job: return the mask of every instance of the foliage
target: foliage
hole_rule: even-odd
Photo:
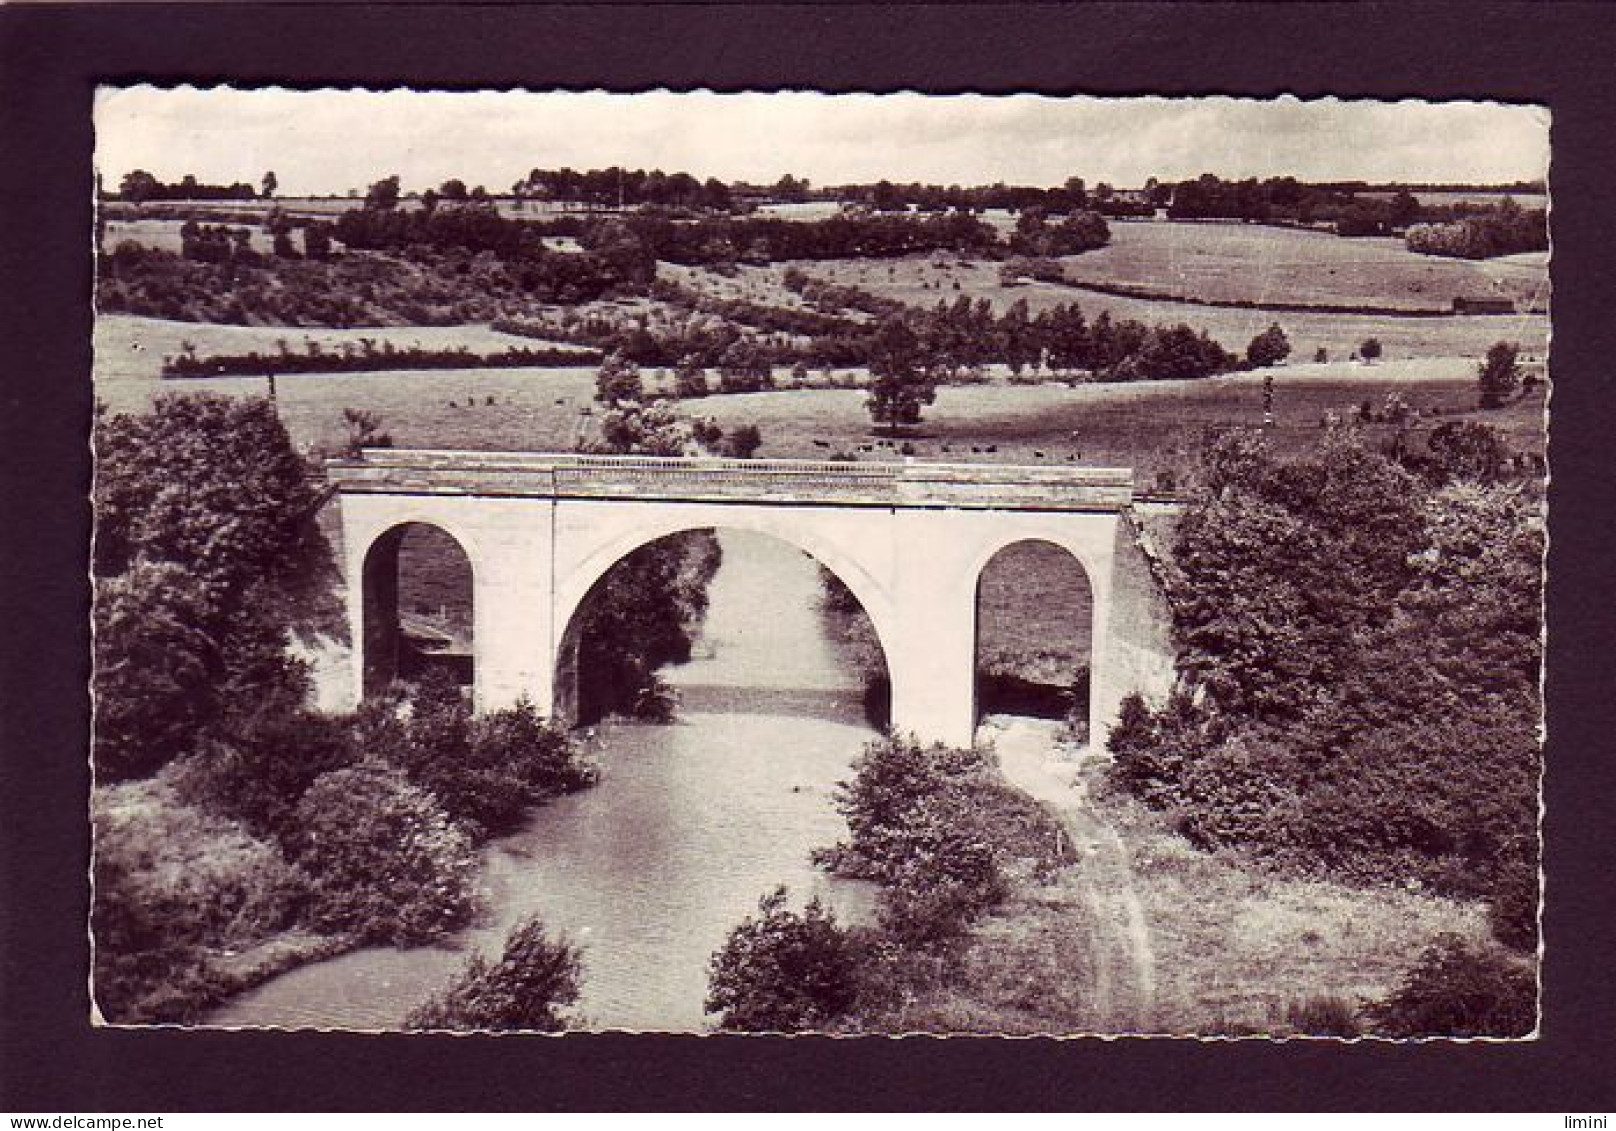
[[[399,944],[416,943],[440,936],[467,922],[475,908],[476,859],[469,836],[455,824],[430,792],[409,782],[402,771],[373,759],[316,778],[295,809],[295,862],[311,877],[309,919],[317,929],[348,934],[364,941]]]
[[[901,426],[911,426],[920,422],[923,407],[935,400],[935,379],[922,362],[919,339],[901,318],[889,318],[882,323],[873,346],[870,362],[871,381],[867,404],[872,420],[894,432]]]
[[[291,845],[297,832],[291,817],[304,793],[320,776],[352,764],[358,757],[347,720],[313,713],[294,705],[272,703],[245,718],[227,734],[211,736],[194,754],[175,763],[172,775],[178,795],[185,801],[241,822],[252,834]]]
[[[1468,481],[1483,484],[1494,484],[1502,478],[1510,456],[1508,445],[1496,430],[1479,421],[1447,421],[1433,429],[1426,441],[1428,461],[1424,466],[1439,484],[1455,481]]]
[[[1286,1024],[1294,1032],[1307,1036],[1353,1038],[1361,1034],[1357,1008],[1351,1003],[1338,997],[1319,997],[1292,1004],[1286,1011]]]
[[[358,721],[356,743],[363,751],[402,770],[413,784],[427,791],[475,842],[513,828],[530,807],[593,783],[593,772],[580,760],[578,747],[563,728],[545,721],[526,698],[514,706],[474,717],[459,688],[446,678],[424,680],[415,690],[405,712],[386,700],[365,707]]]
[[[1497,207],[1447,223],[1415,224],[1406,232],[1406,245],[1410,251],[1439,256],[1478,259],[1523,252],[1548,250],[1547,214],[1542,210],[1523,210],[1513,199],[1506,198]]]
[[[555,1032],[567,1027],[563,1008],[576,1003],[583,968],[578,950],[565,942],[550,939],[538,917],[531,917],[516,925],[506,938],[500,958],[491,964],[481,953],[471,955],[456,983],[415,1009],[406,1017],[405,1028],[416,1030]]]
[[[1512,397],[1521,384],[1521,369],[1517,360],[1519,352],[1519,345],[1501,341],[1490,347],[1484,361],[1478,365],[1477,373],[1481,408],[1490,409],[1500,408]]]
[[[940,941],[959,934],[972,917],[1003,899],[1010,871],[1044,872],[1060,864],[1058,827],[1041,807],[1005,783],[985,752],[972,748],[925,747],[910,739],[891,737],[870,743],[855,764],[853,778],[838,785],[835,804],[850,828],[849,841],[815,853],[816,860],[843,873],[877,880],[884,888],[883,925],[893,936],[914,942]]]
[[[94,756],[98,774],[107,781],[148,775],[191,746],[199,732],[219,715],[223,663],[218,642],[204,627],[208,602],[199,584],[178,564],[141,561],[120,575],[97,582],[94,609]]]
[[[624,404],[641,402],[644,398],[644,386],[638,367],[620,353],[613,353],[602,362],[596,374],[596,401],[610,408],[616,408]]]
[[[1256,368],[1272,366],[1286,359],[1291,351],[1291,346],[1288,338],[1280,326],[1276,323],[1252,339],[1246,350],[1246,361],[1251,367]]]
[[[1290,462],[1275,460],[1259,437],[1239,432],[1219,440],[1207,455],[1208,497],[1187,514],[1179,527],[1175,558],[1187,581],[1175,610],[1175,633],[1181,650],[1181,666],[1223,709],[1260,718],[1299,717],[1330,684],[1361,631],[1382,619],[1411,574],[1410,555],[1420,549],[1422,533],[1413,478],[1345,433],[1331,434],[1316,452]]]
[[[1179,524],[1174,625],[1189,686],[1154,711],[1138,698],[1126,699],[1110,739],[1113,781],[1154,807],[1171,811],[1180,830],[1201,846],[1238,846],[1283,865],[1359,881],[1421,883],[1449,893],[1491,898],[1500,937],[1525,948],[1535,941],[1535,905],[1542,531],[1529,498],[1517,488],[1460,482],[1433,491],[1348,436],[1332,434],[1317,451],[1284,462],[1251,438],[1226,438],[1208,453],[1209,494]]]
[[[342,414],[346,432],[346,439],[340,454],[348,458],[358,458],[365,448],[390,448],[394,446],[392,436],[381,429],[382,421],[380,416],[367,410],[361,410],[345,407]]]
[[[1372,362],[1380,358],[1383,352],[1383,345],[1377,337],[1368,337],[1358,346],[1358,353],[1365,362]]]
[[[306,669],[286,654],[291,629],[309,625],[329,604],[330,551],[314,520],[322,499],[269,401],[206,395],[158,397],[150,414],[96,416],[96,533],[92,563],[97,582],[97,692],[105,725],[97,730],[97,755],[110,775],[142,772],[187,749],[208,727],[267,700],[296,701],[306,691]]]
[[[725,944],[711,959],[706,1012],[721,1014],[720,1025],[724,1030],[750,1032],[794,1032],[826,1028],[853,1005],[857,994],[857,952],[851,936],[815,898],[800,914],[786,908],[787,890],[782,886],[760,899],[757,918],[749,917],[730,932]]]
[[[181,803],[166,782],[150,781],[97,788],[91,801],[95,841],[93,871],[94,993],[105,1018],[117,1023],[194,1022],[198,1008],[219,993],[201,961],[205,948],[248,945],[292,920],[297,892],[304,881],[274,845],[253,837],[239,824]]]
[[[1455,935],[1442,935],[1425,951],[1400,988],[1388,998],[1367,1008],[1375,1032],[1394,1037],[1522,1037],[1531,1032],[1537,1023],[1537,985],[1532,969],[1494,950],[1476,950]]]

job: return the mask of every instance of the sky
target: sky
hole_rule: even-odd
[[[276,171],[280,195],[342,194],[396,172],[409,192],[457,178],[501,192],[533,168],[645,168],[769,184],[788,172],[819,185],[876,181],[1053,186],[1072,176],[1125,188],[1141,186],[1148,176],[1174,181],[1210,172],[1227,177],[1290,175],[1306,180],[1502,183],[1543,178],[1549,163],[1549,116],[1546,108],[1483,103],[1047,97],[1035,96],[822,95],[804,91],[764,94],[312,91],[130,87],[101,89],[96,99],[97,166],[112,188],[126,172],[141,168],[168,182],[193,172],[203,183],[259,182],[265,171]]]

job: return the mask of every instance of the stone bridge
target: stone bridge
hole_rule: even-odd
[[[726,527],[771,535],[803,550],[840,578],[862,604],[879,637],[891,679],[891,725],[922,738],[964,746],[974,739],[978,579],[990,558],[1009,545],[1034,539],[1068,550],[1087,574],[1092,596],[1090,734],[1102,739],[1127,691],[1161,692],[1171,677],[1162,610],[1123,515],[1132,500],[1132,472],[1124,470],[969,464],[630,457],[377,449],[327,466],[339,496],[356,690],[368,694],[396,671],[398,549],[408,524],[429,524],[455,538],[470,562],[473,580],[474,700],[478,710],[498,709],[526,696],[543,714],[571,718],[574,691],[563,677],[579,608],[610,568],[634,550],[667,534]]]

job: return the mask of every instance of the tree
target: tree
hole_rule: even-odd
[[[681,399],[690,399],[704,397],[709,393],[708,381],[704,370],[695,355],[687,355],[676,365],[674,374],[675,386],[675,394]]]
[[[735,340],[724,350],[719,363],[720,390],[727,393],[744,393],[761,391],[770,387],[772,380],[771,366],[767,353],[755,339],[743,337]]]
[[[159,199],[165,187],[155,176],[144,170],[134,170],[124,175],[120,183],[119,196],[125,201],[138,204],[148,200]]]
[[[619,351],[608,356],[597,371],[595,401],[615,410],[626,405],[640,403],[644,398],[644,388],[639,368]]]
[[[781,886],[759,900],[757,918],[750,917],[734,928],[710,964],[706,1012],[720,1014],[720,1025],[724,1030],[747,1032],[794,1032],[825,1028],[853,1006],[856,996],[856,955],[848,935],[815,898],[800,915],[786,908],[787,890]]]
[[[149,610],[126,620],[129,638],[112,631],[107,646],[127,657],[147,656],[173,647],[177,657],[209,652],[209,693],[221,716],[271,701],[299,701],[307,685],[304,667],[288,655],[289,632],[319,621],[329,611],[330,550],[314,519],[322,501],[270,401],[212,395],[158,397],[149,414],[96,416],[96,533],[92,566],[97,579],[98,612],[111,626],[122,609]],[[104,674],[97,674],[97,696],[106,696],[111,719],[128,705],[111,654]],[[183,742],[144,754],[159,762],[182,752],[201,735],[189,729]],[[173,594],[150,593],[151,587],[178,571],[185,583],[160,582]],[[190,702],[199,702],[187,674],[184,681]],[[209,648],[185,642],[201,632]],[[209,717],[185,714],[199,724]]]
[[[1276,364],[1288,357],[1291,351],[1291,346],[1288,338],[1280,325],[1275,322],[1266,330],[1252,339],[1246,350],[1246,359],[1249,365],[1254,368],[1268,367]]]
[[[1471,947],[1456,935],[1444,934],[1428,947],[1398,990],[1388,998],[1371,1006],[1368,1011],[1378,1033],[1394,1037],[1522,1037],[1535,1028],[1537,1012],[1537,987],[1531,969],[1507,956]]]
[[[1495,429],[1476,421],[1448,421],[1433,430],[1427,440],[1427,449],[1437,478],[1441,481],[1465,480],[1485,484],[1497,482],[1506,466],[1510,455],[1509,447]]]
[[[538,917],[531,917],[516,925],[506,938],[499,960],[491,963],[480,953],[471,956],[454,984],[410,1013],[404,1027],[415,1030],[558,1032],[567,1026],[563,1009],[578,1001],[583,966],[578,950],[564,941],[551,940]]]
[[[277,175],[272,171],[267,171],[263,176],[261,182],[261,195],[266,199],[272,197],[278,189],[279,185]]]
[[[1359,354],[1365,362],[1372,363],[1382,356],[1383,348],[1378,338],[1370,337],[1363,341],[1359,347]]]
[[[104,781],[146,776],[195,743],[197,734],[216,719],[220,708],[218,688],[223,666],[217,641],[202,627],[214,617],[202,588],[181,566],[171,563],[140,561],[122,574],[97,582],[94,606],[94,755],[98,774]]]
[[[1518,363],[1519,344],[1500,341],[1490,347],[1484,361],[1477,368],[1480,408],[1493,409],[1503,407],[1520,386],[1521,369]]]
[[[390,448],[394,446],[392,436],[381,429],[382,419],[378,413],[345,407],[342,414],[346,431],[346,439],[340,454],[348,458],[357,458],[365,448]]]
[[[890,315],[882,323],[872,344],[869,367],[872,377],[867,399],[867,408],[874,422],[895,434],[900,426],[911,426],[920,423],[923,407],[935,401],[935,379],[922,359],[919,340],[901,315]]]
[[[401,193],[399,175],[393,174],[372,184],[367,191],[365,198],[365,209],[370,210],[391,210],[396,208],[399,202]]]

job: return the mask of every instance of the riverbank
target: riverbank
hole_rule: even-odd
[[[900,1019],[903,1030],[1035,1034],[1298,1035],[1305,1010],[1331,1001],[1350,1009],[1395,992],[1416,957],[1443,932],[1479,943],[1488,938],[1483,907],[1402,889],[1363,889],[1330,882],[1273,876],[1229,854],[1201,853],[1168,829],[1162,817],[1104,788],[1105,759],[1066,743],[1058,723],[998,717],[985,724],[981,737],[993,739],[1004,777],[1060,815],[1081,859],[1045,884],[1027,884],[972,928],[959,975],[908,1006]]]

